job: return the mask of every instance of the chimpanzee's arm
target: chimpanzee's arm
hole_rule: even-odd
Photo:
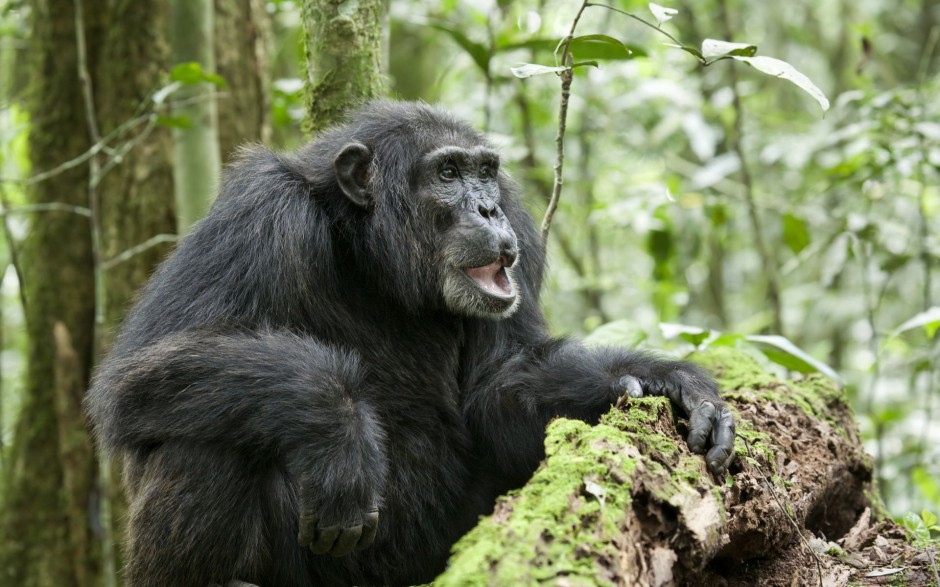
[[[223,334],[190,331],[172,334],[138,350],[113,356],[101,369],[88,395],[88,408],[100,439],[110,451],[132,448],[145,450],[171,440],[227,447],[260,464],[271,455],[282,455],[286,469],[300,489],[301,542],[317,552],[340,554],[368,545],[374,535],[378,503],[385,477],[384,434],[375,412],[358,394],[363,379],[356,356],[339,352],[310,338],[281,332],[258,334]]]
[[[544,427],[553,417],[562,416],[594,422],[622,395],[667,395],[689,418],[689,447],[696,452],[707,452],[706,460],[710,469],[716,473],[725,470],[733,455],[734,424],[732,415],[718,395],[716,386],[710,377],[698,367],[687,362],[661,359],[647,353],[615,348],[588,349],[576,341],[560,339],[544,339],[539,343],[522,344],[509,342],[492,348],[508,353],[501,358],[489,353],[469,374],[473,381],[465,405],[466,415],[478,438],[484,443],[507,473],[524,477],[531,472],[543,456]]]

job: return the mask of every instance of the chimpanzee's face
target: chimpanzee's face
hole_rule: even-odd
[[[405,306],[416,310],[443,307],[456,315],[499,319],[511,315],[519,303],[519,288],[513,273],[519,253],[516,235],[501,207],[501,194],[509,179],[500,175],[498,154],[470,132],[451,133],[439,128],[435,133],[408,129],[403,134],[375,147],[352,142],[341,149],[334,162],[337,182],[347,198],[366,212],[368,220],[361,226],[368,257],[377,273],[374,277]]]
[[[499,155],[487,146],[464,147],[444,146],[427,153],[417,164],[418,205],[433,207],[436,228],[439,232],[437,242],[441,294],[447,309],[461,315],[494,318],[506,317],[514,311],[519,301],[518,290],[513,273],[513,267],[519,254],[515,232],[500,207]]]

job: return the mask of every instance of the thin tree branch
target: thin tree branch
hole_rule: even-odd
[[[527,179],[546,203],[550,200],[552,193],[552,184],[546,179],[537,175],[535,171],[541,167],[541,163],[536,154],[534,132],[529,105],[524,94],[520,91],[516,95],[515,99],[519,107],[526,154],[520,164],[525,171]],[[560,227],[553,233],[565,258],[579,277],[585,280],[589,279],[586,268],[576,253],[570,239]],[[577,288],[579,293],[589,307],[595,309],[603,322],[609,322],[608,318],[602,307],[602,292],[595,287],[589,288]]]
[[[175,234],[159,234],[150,238],[145,241],[126,250],[102,263],[101,268],[104,272],[118,265],[127,261],[136,256],[155,246],[166,243],[176,243],[180,237]]]
[[[108,168],[104,173],[120,163],[123,156],[144,139],[158,122],[157,116],[160,111],[172,107],[197,103],[211,99],[222,94],[215,93],[183,99],[160,105],[149,112],[130,118],[103,137],[83,153],[52,168],[25,179],[0,178],[0,183],[11,183],[29,186],[39,183],[85,163],[98,154],[103,153],[109,156],[109,161],[104,166]],[[121,138],[136,127],[145,123],[147,125],[143,131],[120,147],[114,148],[109,145],[113,140]],[[148,97],[142,101],[137,111],[142,111],[147,102],[152,100]],[[140,134],[146,135],[141,138]]]
[[[91,146],[88,150],[74,158],[64,162],[53,168],[24,179],[1,178],[0,183],[14,183],[29,186],[39,183],[76,167],[86,162],[99,153],[109,151],[108,143],[112,140],[121,136],[135,126],[147,121],[152,115],[148,114],[130,119]]]
[[[99,183],[103,177],[117,165],[123,162],[123,158],[137,145],[150,136],[156,125],[157,119],[156,114],[151,114],[148,118],[147,124],[143,130],[135,136],[124,143],[122,146],[115,150],[114,154],[109,159],[101,168],[98,179]]]
[[[6,203],[4,203],[4,208],[0,210],[0,216],[4,217],[13,215],[46,212],[63,212],[76,214],[90,218],[91,212],[89,208],[54,202],[48,203],[44,203],[20,206],[12,207],[6,207]]]
[[[568,35],[560,42],[559,46],[562,50],[561,63],[566,69],[559,73],[561,80],[561,98],[559,110],[559,125],[556,137],[556,162],[554,168],[554,184],[551,198],[542,221],[541,230],[543,244],[547,243],[548,236],[553,218],[559,202],[563,181],[564,147],[564,140],[568,105],[570,94],[570,88],[573,77],[572,60],[569,50],[578,23],[585,9],[589,3],[585,0],[581,5],[573,21]]]
[[[100,223],[100,204],[97,188],[100,181],[100,164],[94,152],[88,159],[90,172],[88,185],[89,195],[90,222],[95,290],[95,329],[93,340],[95,357],[100,349],[100,335],[104,327],[106,295],[101,271],[102,243]],[[82,90],[87,126],[90,140],[95,145],[103,143],[96,116],[94,96],[88,61],[82,7],[82,0],[74,0],[74,22],[76,37],[78,74]]]

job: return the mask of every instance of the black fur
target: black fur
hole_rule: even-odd
[[[406,585],[429,581],[444,568],[451,544],[493,506],[495,496],[526,481],[543,456],[544,426],[559,414],[594,422],[623,392],[630,375],[649,392],[668,394],[689,411],[706,406],[698,451],[709,434],[724,467],[734,427],[710,380],[692,366],[614,348],[590,352],[576,342],[550,338],[538,301],[544,257],[540,240],[507,175],[498,174],[499,204],[518,241],[519,258],[513,269],[519,302],[511,316],[500,320],[455,314],[441,299],[439,230],[450,218],[415,195],[428,188],[416,170],[421,157],[443,145],[471,149],[485,144],[481,134],[443,112],[422,104],[374,102],[353,115],[347,125],[328,132],[294,154],[279,155],[260,148],[247,149],[227,171],[217,202],[151,279],[96,377],[86,403],[99,441],[110,453],[124,457],[131,501],[127,579],[132,586],[204,586],[236,579],[270,587],[349,585]],[[371,201],[347,198],[337,181],[334,158],[350,142],[366,146],[372,158],[366,173]],[[312,553],[306,546],[333,528],[355,528],[365,534],[373,511],[380,512],[373,545],[341,557]]]

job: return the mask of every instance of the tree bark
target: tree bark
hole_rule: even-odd
[[[271,27],[264,0],[215,0],[214,39],[216,66],[216,72],[226,80],[227,86],[218,101],[219,135],[220,149],[223,163],[229,161],[238,146],[251,142],[269,143],[271,136],[271,101],[269,63]]]
[[[346,110],[364,101],[384,95],[386,91],[382,53],[382,25],[385,13],[383,0],[360,0],[356,2],[341,0],[303,0],[302,13],[305,35],[305,52],[307,65],[306,94],[308,118],[306,126],[308,131],[318,131],[340,122]]]
[[[141,124],[121,141],[138,141],[98,185],[104,289],[104,327],[100,331],[99,352],[105,353],[110,346],[111,333],[115,332],[138,289],[144,285],[157,264],[169,253],[176,231],[171,132],[164,126],[149,127]],[[96,110],[102,134],[106,135],[140,113],[141,104],[150,106],[152,93],[158,90],[170,65],[168,31],[169,8],[162,0],[112,0],[105,15],[113,33],[104,38],[94,66]],[[114,575],[121,567],[126,507],[120,463],[109,463],[101,478],[103,495],[101,525],[104,529],[106,552],[105,565],[110,579],[120,585]]]
[[[63,471],[63,496],[68,534],[70,562],[75,583],[82,586],[95,585],[100,559],[99,545],[89,528],[89,507],[95,498],[96,474],[97,470],[92,442],[86,431],[87,425],[82,408],[82,400],[86,382],[81,379],[82,367],[79,357],[72,344],[71,334],[63,322],[56,322],[53,329],[55,349],[55,408],[58,426],[59,455]]]
[[[596,427],[563,418],[550,424],[546,441],[547,459],[525,487],[500,500],[494,512],[458,543],[447,571],[433,583],[437,587],[464,585],[614,585],[619,586],[716,585],[764,586],[877,584],[878,578],[866,576],[885,567],[906,567],[889,574],[890,580],[904,579],[908,585],[928,585],[932,574],[923,555],[919,560],[898,527],[884,517],[872,483],[872,460],[861,448],[854,418],[843,393],[820,375],[797,381],[780,381],[767,374],[750,357],[729,349],[713,349],[695,357],[713,371],[738,417],[737,458],[727,478],[717,480],[707,473],[702,457],[690,453],[678,432],[669,402],[662,398],[631,399],[623,409],[615,408]]]
[[[22,587],[77,586],[87,584],[75,573],[73,545],[90,543],[92,530],[87,510],[83,522],[70,511],[63,487],[67,466],[78,480],[92,464],[78,451],[73,462],[64,463],[60,451],[72,442],[67,436],[85,433],[79,421],[58,419],[56,409],[56,391],[86,384],[92,358],[94,314],[94,288],[91,235],[87,216],[56,210],[31,217],[20,258],[26,304],[25,313],[28,334],[26,383],[22,408],[3,473],[0,518],[0,583]],[[31,87],[29,147],[33,173],[48,170],[85,152],[90,147],[79,83],[73,0],[34,0],[31,4]],[[55,202],[84,208],[88,207],[88,170],[83,164],[32,186],[29,196],[32,204]],[[60,322],[71,335],[69,359],[57,361],[53,328]],[[94,577],[99,560],[92,551],[87,558],[89,575]]]
[[[36,184],[31,191],[31,202],[71,205],[85,213],[56,211],[32,215],[21,257],[29,345],[25,404],[16,427],[10,462],[5,464],[0,509],[0,583],[30,586],[95,586],[115,581],[101,570],[117,567],[107,546],[122,540],[109,541],[110,518],[99,519],[99,507],[117,509],[115,518],[122,518],[119,473],[104,491],[111,499],[99,499],[96,459],[79,404],[89,379],[95,346],[95,271],[92,248],[88,163],[82,163]],[[95,103],[86,111],[79,63],[74,0],[36,0],[32,5],[34,86],[32,90],[30,148],[34,174],[49,170],[88,151],[91,146],[89,129],[94,125],[104,136],[153,107],[150,99],[168,65],[167,22],[165,4],[156,0],[112,0],[105,9],[85,10],[82,19],[86,53],[83,73],[87,73]],[[101,247],[104,327],[97,345],[107,348],[107,335],[120,320],[135,290],[144,283],[168,245],[143,247],[133,254],[125,253],[154,236],[175,232],[169,134],[165,128],[145,125],[142,120],[111,141],[109,154],[97,156],[103,175],[97,185]]]

